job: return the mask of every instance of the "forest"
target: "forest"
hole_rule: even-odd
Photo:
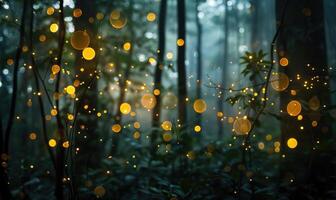
[[[329,200],[336,199],[336,147],[335,143],[336,117],[336,0],[0,0],[0,200],[92,200],[96,199],[117,200],[145,200],[149,199],[168,200]]]

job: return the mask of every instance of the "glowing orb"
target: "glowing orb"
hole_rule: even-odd
[[[284,58],[281,58],[279,62],[281,66],[285,67],[288,66],[289,62],[287,58],[283,57]]]
[[[162,103],[164,108],[167,109],[172,109],[176,107],[177,105],[178,100],[176,96],[176,95],[171,92],[169,92],[165,94],[162,99]]]
[[[199,132],[200,132],[202,128],[200,127],[202,126],[197,125],[194,127],[194,131],[198,133]]]
[[[248,133],[251,129],[252,126],[250,121],[246,118],[239,118],[235,120],[233,124],[233,128],[236,133],[236,134],[241,135],[243,135],[248,134]]]
[[[144,94],[141,99],[141,103],[143,107],[147,109],[151,109],[155,107],[156,103],[156,97],[153,95],[149,93],[145,94]]]
[[[155,21],[156,17],[156,14],[152,12],[149,12],[147,15],[147,19],[150,23],[151,22]]]
[[[130,113],[131,111],[131,105],[127,103],[122,103],[120,106],[120,110],[122,114],[126,114],[125,115]]]
[[[80,17],[82,14],[82,10],[78,8],[77,8],[73,10],[73,16],[76,18]]]
[[[118,124],[114,124],[113,126],[112,124],[112,131],[115,133],[119,133],[121,131],[122,127]]]
[[[300,102],[296,100],[293,100],[289,102],[287,106],[287,111],[290,116],[296,116],[300,114],[302,109]]]
[[[50,139],[48,143],[48,144],[50,147],[54,147],[58,144],[57,143],[55,139]]]
[[[112,27],[116,29],[122,29],[127,23],[127,19],[119,10],[115,10],[111,12],[109,20]]]
[[[77,50],[82,50],[87,47],[89,46],[90,42],[90,38],[88,34],[84,31],[77,31],[72,34],[70,42],[73,48]]]
[[[92,60],[95,56],[95,50],[93,48],[87,47],[85,48],[84,48],[82,52],[82,57],[83,55],[84,59],[88,60]]]
[[[163,139],[166,143],[167,142],[171,141],[172,137],[173,136],[169,133],[164,133],[163,135]]]
[[[58,26],[56,23],[54,23],[50,25],[50,31],[53,33],[57,32],[59,27]]]
[[[270,79],[271,85],[274,90],[278,91],[282,91],[286,90],[289,84],[289,79],[287,75],[283,73],[276,73],[272,75]]]
[[[76,90],[74,86],[70,85],[66,87],[66,92],[70,95],[71,95],[75,94],[75,90]]]
[[[298,144],[297,140],[294,138],[289,138],[287,141],[287,146],[292,149],[296,148]]]
[[[168,131],[172,130],[172,123],[169,121],[166,121],[162,122],[161,126],[163,130]]]
[[[193,105],[193,107],[194,111],[198,113],[202,113],[206,111],[207,107],[207,105],[205,101],[201,99],[196,99]]]

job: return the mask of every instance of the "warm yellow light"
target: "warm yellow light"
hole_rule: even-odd
[[[68,120],[72,121],[74,119],[74,115],[70,114],[67,115]]]
[[[29,134],[29,139],[32,140],[36,140],[37,138],[37,134],[33,132]]]
[[[161,126],[163,130],[168,131],[172,130],[172,123],[169,121],[166,121],[162,122]]]
[[[57,110],[55,109],[51,109],[50,113],[51,113],[52,116],[56,116],[57,114]]]
[[[50,30],[53,34],[54,33],[58,31],[58,25],[56,23],[52,23],[50,26]]]
[[[82,50],[89,46],[90,42],[90,38],[88,34],[84,31],[75,31],[72,35],[70,41],[71,44],[74,49],[78,50]]]
[[[93,48],[87,47],[85,48],[84,48],[82,52],[82,57],[83,55],[84,59],[88,60],[92,60],[95,56],[95,50]]]
[[[239,135],[243,135],[248,134],[248,133],[251,129],[252,126],[250,121],[246,118],[239,118],[235,120],[233,124],[233,128],[235,132]]]
[[[156,97],[153,95],[149,93],[145,94],[144,94],[141,99],[141,103],[144,108],[149,109],[153,109],[155,107],[156,103]]]
[[[106,190],[103,186],[99,185],[100,186],[95,187],[94,192],[97,198],[100,198],[104,196],[106,192]]]
[[[289,138],[287,141],[287,146],[292,149],[296,148],[298,144],[297,140],[294,138]]]
[[[78,8],[77,8],[73,10],[73,16],[76,18],[80,17],[82,14],[82,10]]]
[[[133,126],[134,124],[134,128],[139,129],[141,126],[139,122],[134,122]]]
[[[114,124],[113,126],[112,124],[112,131],[115,133],[119,133],[121,131],[122,127],[118,124]]]
[[[183,46],[185,42],[183,39],[178,39],[176,43],[177,43],[178,46]]]
[[[206,102],[202,99],[198,99],[194,101],[193,107],[194,111],[198,113],[202,113],[206,111],[207,107],[207,106]]]
[[[76,90],[74,86],[70,85],[66,87],[66,92],[70,95],[74,95]]]
[[[280,62],[280,65],[284,67],[288,66],[289,62],[287,58],[283,57],[282,59],[281,57],[279,64]]]
[[[171,141],[172,137],[173,136],[169,133],[164,133],[163,135],[163,139],[166,143],[167,142]]]
[[[137,140],[141,137],[141,135],[139,131],[135,131],[133,134],[133,138]]]
[[[222,118],[224,115],[224,113],[222,112],[217,112],[217,116],[218,118]]]
[[[131,43],[130,42],[126,42],[123,44],[123,48],[125,51],[129,51],[131,48]]]
[[[47,10],[47,15],[50,15],[54,14],[55,9],[52,7],[48,7]]]
[[[160,90],[158,89],[156,89],[153,91],[154,95],[158,96],[159,94],[160,96]]]
[[[70,144],[69,141],[64,141],[66,142],[63,142],[62,146],[65,148],[69,148]]]
[[[51,69],[53,74],[54,74],[54,75],[59,73],[60,70],[60,66],[56,64],[54,64]]]
[[[202,126],[197,125],[194,127],[194,131],[198,133],[199,132],[200,132],[202,128],[200,127]]]
[[[274,90],[278,91],[282,91],[286,90],[289,85],[289,79],[287,75],[283,73],[276,73],[272,75],[270,79],[271,85]]]
[[[155,21],[156,17],[156,14],[152,12],[149,12],[147,15],[147,19],[150,23],[151,22]]]
[[[122,103],[120,106],[120,110],[122,114],[126,114],[125,115],[130,113],[131,111],[131,105],[127,103]]]
[[[127,23],[127,18],[118,10],[113,10],[110,15],[110,16],[109,20],[112,27],[116,29],[122,29]]]
[[[300,114],[301,112],[302,107],[301,106],[300,102],[296,100],[293,100],[289,102],[287,106],[287,111],[290,116],[296,116]]]
[[[56,140],[54,139],[50,139],[48,143],[50,147],[55,147],[57,144]]]

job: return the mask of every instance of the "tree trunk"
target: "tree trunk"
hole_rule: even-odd
[[[304,198],[303,195],[309,195],[316,199],[320,198],[324,199],[327,191],[332,185],[328,184],[335,168],[331,161],[330,157],[332,153],[330,148],[326,141],[331,135],[330,121],[328,122],[326,116],[326,111],[330,102],[330,93],[326,53],[323,1],[297,0],[292,0],[288,2],[286,14],[282,30],[279,36],[278,45],[278,49],[279,57],[287,57],[290,64],[286,67],[280,67],[280,71],[288,75],[289,78],[293,80],[287,90],[280,93],[280,102],[281,110],[284,111],[282,118],[281,125],[282,154],[286,156],[283,160],[280,173],[282,180],[289,183],[290,179],[294,180],[293,190],[290,194],[291,198],[297,199]],[[313,109],[308,106],[302,106],[302,112],[303,120],[299,121],[294,117],[289,116],[286,111],[287,104],[292,100],[297,100],[303,105],[313,98],[320,100],[320,107],[317,109]],[[288,138],[295,138],[299,145],[294,149],[288,149],[287,144]],[[277,21],[280,17],[280,12],[285,5],[285,1],[277,1],[276,7],[277,13]],[[315,120],[319,124],[315,127],[311,125]],[[304,81],[308,81],[308,86],[304,86]],[[293,95],[293,91],[296,91],[296,95]],[[300,77],[298,81],[298,73]],[[326,109],[323,105],[327,105]],[[310,84],[313,83],[312,88]]]
[[[224,13],[224,48],[223,63],[221,79],[221,86],[224,88],[226,84],[226,72],[228,61],[227,63],[228,57],[228,47],[229,27],[229,15],[227,7],[227,0],[224,0],[225,4]],[[223,113],[224,109],[223,110],[224,102],[224,93],[221,93],[220,96],[217,101],[218,111]],[[220,138],[223,134],[223,123],[220,118],[219,120],[218,118],[218,137]]]
[[[167,2],[167,0],[161,0],[160,5],[159,17],[158,28],[158,41],[157,62],[154,77],[154,90],[156,89],[160,90],[160,94],[156,95],[156,99],[157,103],[153,110],[152,117],[152,125],[154,129],[152,133],[151,140],[151,144],[152,152],[154,151],[156,139],[157,139],[157,134],[158,134],[156,130],[160,125],[161,107],[161,97],[162,87],[161,83],[162,75],[162,71],[164,67],[165,42],[166,36],[166,29],[165,31],[166,24]]]
[[[185,49],[186,51],[186,19],[185,0],[177,0],[177,4],[178,24],[178,40],[183,40],[183,44],[182,45],[178,45],[177,50],[177,60],[178,82],[178,116],[179,122],[182,126],[186,126],[187,114],[187,109],[186,105],[187,91],[186,70],[185,62],[186,54]]]
[[[197,77],[196,94],[196,98],[201,100],[202,96],[201,90],[202,86],[202,38],[203,34],[202,25],[199,18],[198,13],[199,15],[198,7],[200,3],[200,0],[197,0],[196,7],[196,18],[197,36],[197,48],[196,46],[197,52]],[[200,125],[201,125],[202,116],[201,114],[197,114],[197,124]]]

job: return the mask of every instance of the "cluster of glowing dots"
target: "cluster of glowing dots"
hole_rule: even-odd
[[[131,105],[128,103],[122,103],[120,106],[120,112],[125,115],[129,114],[131,111]]]
[[[206,102],[202,99],[198,99],[194,101],[193,108],[195,112],[200,114],[205,112],[207,108],[207,106]]]
[[[167,131],[171,131],[172,129],[172,123],[169,121],[165,121],[163,122],[162,122],[161,126],[163,130]]]
[[[122,129],[121,125],[117,124],[113,124],[115,125],[112,125],[112,131],[115,133],[120,133],[121,129]]]
[[[83,49],[82,54],[83,58],[86,60],[90,60],[94,59],[95,55],[95,51],[94,49],[90,47],[87,47]]]
[[[248,134],[251,129],[252,125],[250,121],[245,117],[241,117],[243,118],[238,118],[234,121],[233,126],[233,128],[236,134],[239,135],[244,135]]]
[[[156,103],[156,98],[153,94],[147,93],[143,95],[141,99],[141,103],[144,108],[149,109],[153,109],[155,106],[157,102]]]
[[[300,102],[296,100],[294,100],[290,101],[287,105],[287,113],[291,116],[298,116],[301,112],[302,109],[301,104]]]
[[[298,143],[296,139],[294,138],[289,138],[287,141],[287,146],[291,149],[293,149],[297,147]]]
[[[49,28],[51,29],[49,30],[53,33],[56,33],[58,30],[59,29],[58,24],[54,23],[52,23]]]
[[[287,58],[284,57],[280,59],[279,64],[284,67],[288,66],[289,62]]]
[[[74,86],[72,85],[70,85],[66,87],[66,90],[67,94],[72,95],[74,95],[76,90]]]
[[[112,27],[116,29],[122,29],[127,23],[127,18],[118,10],[113,10],[110,15],[110,16],[109,20]]]
[[[75,31],[72,35],[70,41],[71,44],[74,49],[78,50],[82,50],[89,46],[90,42],[90,38],[88,34],[84,31]]]

